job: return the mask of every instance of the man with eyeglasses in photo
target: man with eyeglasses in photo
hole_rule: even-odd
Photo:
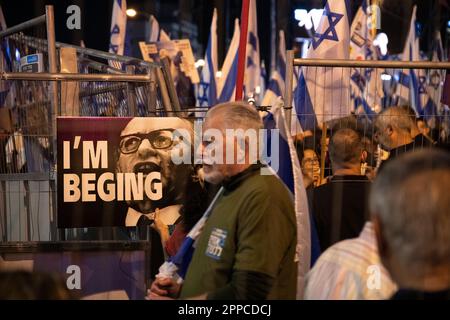
[[[144,199],[139,201],[135,200],[127,201],[129,207],[126,216],[124,223],[126,227],[148,225],[153,222],[155,211],[157,211],[160,219],[167,225],[174,224],[178,218],[186,183],[193,171],[193,166],[189,164],[174,164],[171,159],[171,152],[176,143],[173,138],[173,132],[179,128],[193,132],[192,124],[187,120],[173,117],[163,118],[144,118],[138,117],[132,119],[121,132],[117,164],[116,168],[117,172],[128,173],[132,172],[136,174],[142,172],[145,178],[152,172],[161,172],[162,196],[160,200],[151,200],[144,193]]]

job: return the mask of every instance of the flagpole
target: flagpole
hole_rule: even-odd
[[[246,45],[247,41],[248,22],[249,10],[249,4],[250,0],[242,0],[241,23],[241,29],[239,46],[238,55],[238,64],[237,73],[236,86],[235,101],[239,101],[242,100],[243,85],[245,68]]]

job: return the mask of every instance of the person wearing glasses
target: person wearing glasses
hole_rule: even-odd
[[[179,128],[193,132],[192,124],[187,120],[173,117],[163,118],[142,118],[138,117],[132,119],[122,131],[120,137],[119,152],[116,168],[117,172],[128,173],[143,173],[144,179],[152,172],[161,172],[162,198],[159,200],[152,200],[144,195],[144,199],[139,201],[134,200],[126,202],[129,206],[124,223],[126,227],[152,223],[155,213],[158,212],[159,219],[168,226],[174,224],[178,218],[186,183],[193,172],[193,166],[189,164],[183,164],[175,165],[171,159],[171,153],[176,143],[173,138],[174,131]]]

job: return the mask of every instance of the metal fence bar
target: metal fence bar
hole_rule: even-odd
[[[0,181],[24,181],[28,180],[33,181],[48,181],[52,179],[48,172],[46,173],[16,173],[0,174]]]
[[[328,67],[337,67],[370,68],[405,69],[450,69],[450,62],[419,61],[390,61],[368,60],[354,60],[324,59],[301,59],[297,58],[293,60],[294,66],[305,66]],[[286,51],[289,52],[290,50]]]
[[[133,83],[129,82],[128,82],[126,86],[127,88],[127,102],[131,116],[135,117],[136,115],[137,117],[137,111],[136,100],[135,87]],[[127,65],[126,68],[126,72],[129,74],[133,74],[135,71],[135,67],[131,65]]]
[[[44,13],[44,15],[37,17],[17,25],[0,32],[0,38],[3,38],[12,34],[17,33],[23,30],[28,29],[34,26],[45,23],[46,21],[46,16]]]
[[[294,58],[294,54],[293,50],[287,50],[286,57],[286,75],[291,75],[286,77],[285,97],[284,95],[285,100],[284,104],[286,119],[288,127],[289,128],[291,128],[291,115],[292,109],[291,102],[292,104],[293,86],[293,70],[294,66],[293,64]]]
[[[46,15],[47,45],[49,64],[49,70],[50,74],[54,74],[58,72],[56,47],[54,15],[53,6],[47,5],[46,7]],[[57,157],[56,153],[57,147],[56,117],[59,115],[58,108],[59,104],[58,97],[58,83],[52,81],[50,85],[51,117],[49,118],[50,126],[53,137],[51,144],[51,147],[53,151],[54,164],[56,165],[57,161]],[[51,240],[56,240],[55,234],[56,236],[57,225],[56,223],[57,213],[54,206],[51,211],[52,222],[50,229],[53,230]],[[49,182],[56,191],[56,181],[54,180]],[[52,169],[50,169],[50,173],[52,173]]]
[[[2,72],[0,75],[0,80],[29,80],[52,81],[62,81],[66,80],[73,81],[87,81],[120,82],[149,82],[152,78],[148,75],[140,75],[118,74],[90,74],[68,73],[19,73],[21,72],[14,73]]]
[[[160,63],[156,62],[151,62],[131,57],[119,55],[94,49],[86,48],[78,46],[72,44],[68,44],[59,42],[55,42],[56,48],[67,47],[76,49],[77,53],[95,57],[107,60],[115,60],[126,63],[137,65],[143,67],[161,67]],[[29,46],[34,48],[47,45],[47,40],[34,37],[30,36],[22,35],[20,37],[16,35],[12,35],[10,38],[21,42],[25,42]]]

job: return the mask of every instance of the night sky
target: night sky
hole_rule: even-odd
[[[57,41],[79,45],[82,39],[87,47],[107,51],[109,43],[109,32],[111,20],[112,0],[97,0],[93,1],[79,0],[56,0],[52,1],[42,0],[27,1],[23,0],[0,0],[7,24],[11,26],[45,13],[45,4],[51,4],[55,6],[56,34]],[[427,50],[433,29],[440,29],[445,46],[445,32],[447,22],[450,18],[450,11],[448,1],[444,0],[384,0],[382,7],[382,31],[387,33],[390,41],[389,46],[390,53],[398,53],[402,51],[404,41],[408,32],[410,15],[413,2],[418,5],[418,20],[422,25],[421,49]],[[128,7],[133,7],[149,13],[154,13],[161,24],[177,23],[177,18],[185,14],[169,8],[186,8],[192,20],[198,27],[198,42],[206,46],[209,33],[210,24],[214,5],[221,5],[226,13],[222,21],[223,36],[219,41],[219,61],[223,60],[230,39],[232,35],[234,18],[240,17],[241,0],[198,0],[186,1],[184,7],[179,6],[180,0],[149,1],[141,0],[127,0]],[[306,36],[305,32],[298,27],[293,14],[294,8],[320,8],[326,1],[318,0],[281,0],[276,2],[279,9],[281,6],[284,10],[278,14],[278,26],[288,26],[287,35],[288,41],[297,36]],[[258,0],[258,25],[262,60],[266,60],[266,66],[270,60],[270,0]],[[81,7],[82,30],[72,30],[66,29],[66,19],[70,16],[66,13],[66,9],[70,4],[75,4]],[[354,11],[358,8],[360,1],[355,0],[351,3]],[[292,47],[288,42],[287,47]]]

